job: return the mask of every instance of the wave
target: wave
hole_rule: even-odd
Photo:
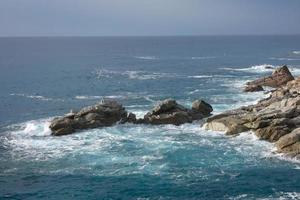
[[[18,96],[27,98],[40,100],[45,101],[49,101],[54,100],[54,99],[46,97],[39,95],[31,95],[20,93],[11,93],[10,96]]]
[[[192,60],[199,60],[210,59],[214,59],[218,57],[212,56],[200,56],[198,57],[191,57]]]
[[[224,70],[235,71],[243,71],[251,73],[265,73],[272,72],[277,68],[281,66],[276,66],[268,64],[263,64],[261,65],[255,65],[250,67],[242,68],[220,68]],[[290,67],[289,65],[289,69],[293,75],[300,75],[300,68],[294,67]]]
[[[293,61],[300,60],[300,59],[294,58],[282,58],[270,57],[269,59],[273,60],[286,61]]]
[[[74,99],[83,100],[90,100],[105,99],[105,98],[112,99],[121,99],[126,97],[119,95],[103,96],[95,96],[83,95],[79,95],[74,97],[76,98]]]
[[[188,76],[188,78],[194,78],[198,79],[205,78],[211,78],[215,76],[209,75],[196,75],[194,76]]]
[[[294,51],[291,53],[298,55],[300,55],[300,51]]]
[[[134,56],[134,58],[145,60],[158,60],[159,58],[155,56]]]
[[[224,70],[237,71],[244,71],[252,73],[261,73],[272,72],[276,67],[276,66],[268,64],[264,64],[260,65],[255,65],[250,67],[242,68],[220,68]]]
[[[103,69],[99,69],[101,70],[97,70],[95,73],[98,79],[107,78],[113,78],[117,76],[123,77],[134,80],[147,80],[165,78],[174,78],[178,77],[178,75],[173,73],[154,72],[142,71],[126,70],[128,71],[115,71]]]

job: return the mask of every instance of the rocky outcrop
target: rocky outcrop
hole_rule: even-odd
[[[224,131],[226,134],[231,135],[238,134],[245,131],[252,131],[256,134],[258,138],[272,142],[275,142],[279,152],[287,153],[294,156],[300,154],[300,78],[297,78],[286,83],[280,87],[271,92],[269,97],[258,102],[257,104],[243,107],[217,115],[207,119],[207,123],[205,125],[206,129],[217,131]],[[288,71],[285,66],[281,70],[277,70],[272,74],[281,73],[279,74],[285,73]],[[283,70],[284,72],[279,72]]]
[[[245,88],[244,91],[249,92],[258,91],[262,91],[262,86],[266,86],[276,88],[284,85],[288,82],[295,79],[294,78],[293,76],[290,72],[287,66],[282,66],[274,71],[272,74],[272,75],[261,78],[257,80],[251,81],[247,83]]]
[[[276,142],[276,146],[279,152],[282,153],[287,153],[291,156],[298,156],[299,158],[300,150],[300,128],[295,128],[291,133],[287,134],[282,137]]]
[[[263,87],[260,85],[253,85],[249,84],[251,85],[246,85],[243,91],[246,92],[251,92],[264,91]]]
[[[52,135],[58,136],[62,135],[71,134],[77,130],[93,128],[101,127],[110,126],[118,122],[135,122],[135,115],[131,113],[127,113],[122,105],[117,102],[113,100],[103,100],[103,101],[95,105],[82,108],[79,112],[75,113],[70,113],[62,117],[56,118],[51,122],[50,126],[51,132],[52,130]]]
[[[175,100],[169,99],[163,101],[159,104],[150,112],[145,115],[143,119],[137,119],[134,113],[128,113],[122,105],[117,102],[113,100],[105,100],[95,105],[82,108],[79,112],[73,112],[69,113],[64,116],[53,119],[50,125],[50,128],[52,132],[52,135],[57,136],[65,135],[73,133],[78,130],[111,126],[117,123],[124,123],[147,124],[170,124],[179,125],[185,123],[189,123],[195,120],[202,119],[202,118],[210,115],[213,110],[211,106],[207,103],[201,100],[194,101],[191,109],[186,108],[179,104]]]
[[[209,104],[201,100],[198,100],[192,103],[192,109],[189,109],[184,107],[176,102],[175,100],[171,99],[167,99],[158,104],[153,110],[149,112],[144,116],[143,123],[152,124],[170,124],[179,125],[185,123],[190,123],[194,120],[203,119],[201,118],[209,116],[213,109],[212,108]]]

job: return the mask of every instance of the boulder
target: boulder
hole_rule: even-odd
[[[231,115],[233,116],[222,117],[218,119],[212,120],[208,119],[207,123],[205,125],[205,129],[207,130],[220,131],[225,132],[226,135],[233,135],[250,130],[246,125],[245,127],[245,123],[249,122],[238,115]]]
[[[210,114],[213,110],[212,106],[204,101],[202,100],[197,100],[193,102],[192,105],[192,110],[196,112],[200,113],[204,115],[210,115]]]
[[[167,99],[163,101],[162,101],[149,112],[145,115],[143,120],[138,120],[140,124],[141,123],[156,124],[154,125],[161,124],[170,124],[179,125],[185,123],[190,123],[194,120],[202,119],[204,117],[209,116],[212,111],[212,107],[207,103],[201,100],[198,100],[194,102],[193,103],[192,109],[185,108],[185,107],[177,103],[175,100],[171,99]]]
[[[130,122],[135,121],[135,117],[131,114],[128,115],[125,109],[122,105],[117,102],[113,100],[104,100],[95,105],[82,108],[79,112],[75,113],[71,113],[66,115],[62,117],[56,118],[51,122],[50,127],[52,134],[56,136],[70,134],[78,130],[101,127],[110,126],[120,121],[126,122]]]
[[[247,83],[247,85],[245,89],[249,89],[258,87],[259,86],[266,86],[276,88],[286,84],[288,82],[295,79],[294,78],[292,74],[291,74],[287,66],[282,66],[274,71],[272,74],[272,75],[261,78],[257,80],[252,81]]]
[[[246,92],[251,92],[264,91],[263,87],[260,85],[256,85],[252,84],[254,85],[246,85],[243,91]]]
[[[285,135],[279,139],[276,143],[276,145],[278,152],[283,153],[288,153],[295,156],[300,154],[300,128],[296,128],[298,129],[294,129],[291,133]]]

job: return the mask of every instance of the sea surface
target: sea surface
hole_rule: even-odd
[[[196,36],[194,37],[70,37],[0,38],[0,199],[141,199],[179,199],[300,199],[300,163],[276,153],[273,144],[259,140],[250,132],[243,133],[236,137],[229,137],[220,132],[206,131],[201,127],[205,120],[179,126],[167,125],[156,126],[124,124],[111,127],[87,130],[60,137],[52,137],[48,126],[52,118],[97,102],[104,98],[111,98],[119,101],[130,111],[141,117],[159,101],[168,98],[173,98],[188,108],[193,100],[202,99],[213,105],[214,114],[244,105],[250,105],[269,94],[263,92],[243,93],[242,89],[245,82],[271,73],[273,69],[266,69],[266,65],[273,68],[287,63],[294,75],[300,75],[300,36]]]

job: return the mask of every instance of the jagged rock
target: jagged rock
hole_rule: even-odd
[[[246,85],[243,91],[246,92],[251,92],[264,91],[263,87],[260,85]]]
[[[272,142],[275,142],[279,152],[285,153],[291,156],[295,156],[300,159],[300,82],[300,78],[292,79],[286,66],[276,70],[271,77],[260,79],[266,81],[262,84],[265,84],[268,82],[269,86],[281,86],[270,92],[270,96],[258,102],[257,104],[243,107],[208,118],[205,127],[208,129],[218,131],[223,131],[227,134],[238,134],[242,132],[250,130],[254,132],[258,138]],[[272,85],[268,81],[272,79]],[[283,80],[279,81],[280,76]],[[256,85],[259,82],[254,81]],[[292,80],[288,82],[287,80]]]
[[[254,81],[248,82],[246,88],[249,87],[249,89],[252,85],[252,87],[261,86],[267,86],[275,88],[279,87],[294,79],[293,75],[290,72],[287,66],[282,66],[274,71],[272,74],[272,75],[264,77]]]
[[[52,134],[56,136],[70,134],[77,130],[93,128],[101,127],[110,126],[120,121],[134,121],[134,117],[132,114],[128,115],[123,106],[117,102],[113,100],[103,100],[103,101],[95,105],[82,108],[79,112],[75,113],[68,114],[60,118],[56,118],[51,122],[50,127]]]
[[[205,102],[200,100],[193,102],[193,107],[192,109],[188,109],[181,105],[176,102],[175,100],[171,99],[166,99],[157,105],[153,110],[149,112],[144,116],[143,123],[154,124],[170,124],[179,125],[185,123],[190,123],[194,120],[201,119],[206,116],[210,115],[211,111],[212,113],[212,108],[209,104]]]

